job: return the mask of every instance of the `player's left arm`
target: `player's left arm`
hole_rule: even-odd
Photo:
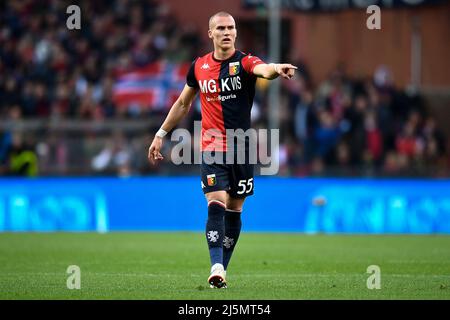
[[[291,79],[293,76],[297,67],[291,64],[284,63],[280,64],[271,63],[267,64],[264,63],[256,65],[253,69],[253,74],[258,77],[264,78],[270,80],[272,80],[280,76],[286,79]]]

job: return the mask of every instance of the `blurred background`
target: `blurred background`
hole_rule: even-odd
[[[238,31],[237,48],[258,56],[267,62],[290,62],[300,68],[293,81],[279,80],[276,113],[271,112],[269,94],[272,83],[259,79],[252,114],[253,127],[266,128],[276,122],[280,130],[280,176],[300,184],[299,177],[346,178],[420,178],[429,183],[435,179],[449,181],[450,163],[450,2],[437,0],[345,1],[281,1],[278,36],[280,61],[271,61],[270,16],[272,3],[256,0],[212,1],[152,0],[139,1],[125,0],[92,1],[32,0],[17,1],[5,0],[0,3],[0,174],[4,177],[88,177],[86,184],[102,193],[97,181],[112,183],[110,177],[161,177],[157,184],[168,182],[163,177],[198,176],[199,165],[174,165],[170,160],[171,143],[167,140],[164,146],[165,161],[155,168],[147,164],[147,150],[155,133],[184,85],[187,70],[194,59],[212,50],[212,44],[207,34],[209,16],[224,9],[235,17]],[[24,189],[47,194],[49,189],[37,183],[51,181],[54,192],[61,192],[65,180],[36,180],[32,182],[7,179],[2,182],[4,204],[0,205],[0,226],[14,230],[7,217],[18,210],[26,216],[35,200]],[[420,190],[435,188],[443,204],[436,210],[434,198],[426,198],[424,207],[446,219],[450,217],[448,183],[430,187],[418,184]],[[368,30],[366,7],[375,3],[381,7],[381,30]],[[66,8],[76,3],[81,8],[81,30],[68,30]],[[201,118],[198,98],[180,126],[193,131],[193,121]],[[85,208],[94,207],[105,213],[109,196],[103,194],[86,202]],[[59,195],[43,201],[40,213],[61,206]],[[322,205],[321,193],[313,192],[303,206]],[[402,207],[408,197],[385,200],[394,210]],[[195,197],[202,198],[199,181],[193,178],[192,183],[198,190]],[[100,229],[107,229],[104,215],[100,214]],[[136,188],[157,188],[149,182]],[[29,230],[31,222],[23,222],[23,230]],[[106,176],[108,180],[91,180],[96,176]],[[47,228],[63,228],[55,222]],[[304,224],[290,229],[305,230]],[[133,193],[133,199],[139,199],[138,193]]]

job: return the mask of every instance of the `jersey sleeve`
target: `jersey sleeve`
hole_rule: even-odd
[[[198,88],[199,86],[197,80],[195,76],[195,66],[197,59],[195,59],[191,65],[187,74],[186,81],[187,85],[190,87],[194,88]]]
[[[253,74],[253,70],[255,67],[256,66],[260,64],[264,64],[266,63],[259,58],[259,57],[248,54],[242,60],[242,64],[245,71],[249,74]]]

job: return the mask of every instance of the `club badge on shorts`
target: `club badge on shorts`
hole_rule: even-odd
[[[208,186],[212,186],[216,185],[216,175],[214,174],[209,174],[211,175],[207,175],[207,182]]]
[[[240,64],[238,60],[237,62],[233,62],[229,63],[229,75],[231,76],[235,75],[239,73],[239,68]]]

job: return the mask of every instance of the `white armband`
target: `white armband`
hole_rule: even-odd
[[[161,138],[162,138],[167,135],[168,132],[164,130],[161,128],[157,131],[156,136],[157,136]]]

